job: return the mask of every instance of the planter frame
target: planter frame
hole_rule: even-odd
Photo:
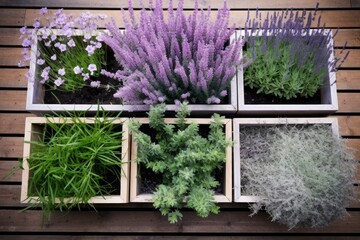
[[[85,111],[90,114],[95,114],[98,108],[111,112],[129,112],[134,111],[135,113],[139,112],[140,114],[150,110],[150,105],[138,105],[118,104],[99,104],[101,105],[93,104],[43,104],[44,96],[44,86],[36,78],[37,66],[36,61],[37,59],[36,54],[38,46],[38,41],[37,36],[42,33],[39,31],[33,34],[34,43],[31,49],[30,72],[34,77],[33,81],[28,81],[26,105],[26,110],[38,115],[41,115],[45,113],[60,112],[70,112]],[[235,115],[238,109],[237,92],[237,74],[231,79],[228,97],[228,103],[212,104],[189,104],[188,107],[191,111],[191,115],[196,116],[204,116],[209,115],[215,112],[225,115]],[[166,104],[166,112],[174,112],[178,110],[178,106],[174,104]],[[82,30],[75,30],[74,36],[84,35]],[[236,32],[230,37],[230,41],[236,40]],[[107,32],[106,30],[93,32],[99,35]],[[50,32],[57,34],[60,30],[55,29]],[[120,30],[122,34],[126,30]]]
[[[128,120],[127,118],[117,118],[111,123],[122,125],[122,130],[123,132],[121,146],[121,153],[123,162],[121,166],[121,178],[119,183],[120,185],[120,195],[101,196],[97,196],[93,197],[89,200],[89,203],[96,204],[114,204],[127,203],[129,200],[129,181],[128,181],[130,174],[129,160],[129,156],[128,152],[130,148],[130,141],[128,128],[127,124]],[[46,125],[46,118],[40,117],[27,117],[25,124],[25,134],[24,141],[25,139],[23,154],[22,186],[21,187],[21,203],[35,203],[39,202],[37,196],[29,196],[28,189],[28,185],[30,177],[30,172],[28,160],[27,160],[30,155],[31,151],[31,144],[27,141],[32,141],[39,138],[39,135],[34,133],[34,131],[38,131],[44,128],[40,125]],[[62,118],[54,117],[49,119],[54,123],[64,123],[65,120],[67,124],[72,124],[71,118]],[[94,123],[94,118],[79,118],[89,124]],[[73,198],[65,198],[64,201],[67,202],[71,202]],[[59,202],[58,200],[55,201]]]
[[[237,118],[233,119],[234,129],[233,133],[234,145],[234,202],[258,202],[261,198],[258,196],[250,196],[241,194],[241,169],[240,146],[240,125],[256,126],[287,125],[287,124],[296,125],[307,125],[321,124],[330,125],[333,133],[335,136],[339,136],[338,122],[337,118]]]
[[[336,72],[332,71],[328,66],[328,75],[325,80],[324,85],[325,87],[321,88],[321,104],[249,104],[245,103],[244,94],[244,70],[242,65],[237,72],[238,76],[237,75],[238,83],[237,85],[238,89],[238,110],[237,115],[264,115],[275,116],[280,115],[284,116],[297,115],[328,115],[337,111],[338,109],[337,89],[336,84]],[[332,32],[331,29],[325,29],[324,36],[330,31],[330,35],[331,39],[326,47],[332,49],[332,52],[329,58],[331,62],[334,58],[334,52]],[[245,36],[245,30],[237,30],[237,37],[241,37]],[[264,34],[264,30],[258,30],[260,37]],[[273,34],[265,33],[269,36]],[[257,36],[254,33],[253,36]],[[241,53],[242,56],[242,50]]]
[[[130,185],[130,202],[145,202],[149,203],[153,202],[153,194],[148,194],[140,193],[140,181],[138,175],[138,165],[136,161],[137,155],[137,144],[134,140],[134,136],[131,136],[131,161],[130,168],[131,166]],[[215,202],[232,202],[232,153],[231,146],[226,147],[226,160],[224,168],[225,173],[224,186],[224,194],[217,194],[214,196]],[[227,139],[231,139],[232,127],[232,119],[223,119],[222,122],[224,123],[225,131],[225,136]],[[188,124],[194,122],[201,125],[209,125],[212,120],[207,118],[187,118],[186,121]],[[146,118],[134,118],[139,122],[143,124],[148,124],[150,119]],[[164,123],[171,124],[175,124],[176,118],[166,118]]]

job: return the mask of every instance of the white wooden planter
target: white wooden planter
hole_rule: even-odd
[[[131,140],[131,167],[130,190],[130,202],[153,202],[153,194],[146,194],[140,192],[140,185],[141,187],[140,177],[138,174],[138,165],[136,161],[137,155],[137,145],[132,135]],[[231,147],[229,146],[226,150],[226,160],[224,168],[225,174],[225,178],[223,184],[224,188],[223,190],[223,194],[215,194],[214,198],[216,202],[232,202],[232,156]],[[232,123],[231,119],[224,119],[223,121],[225,128],[225,136],[227,139],[231,139],[232,127]],[[209,125],[212,120],[210,119],[200,118],[196,119],[192,118],[185,119],[188,123],[195,122],[201,125]],[[146,118],[136,118],[136,120],[143,124],[148,124],[150,119]],[[175,124],[176,119],[172,118],[169,118],[164,121],[169,124]]]
[[[241,194],[241,171],[240,144],[240,126],[262,126],[285,125],[308,125],[319,124],[330,125],[333,133],[335,136],[339,136],[338,123],[337,118],[237,118],[233,119],[234,129],[233,135],[234,145],[234,202],[255,202],[259,201],[260,197],[258,196],[249,196]]]
[[[117,124],[122,125],[123,136],[123,140],[120,144],[121,144],[121,149],[123,162],[121,166],[121,178],[119,183],[120,187],[120,195],[100,196],[92,197],[89,201],[89,203],[96,204],[112,204],[127,203],[129,200],[129,182],[128,180],[130,172],[129,163],[129,156],[128,152],[130,148],[130,142],[128,129],[127,125],[128,119],[126,118],[119,118],[112,121],[112,124]],[[35,203],[39,202],[38,196],[30,196],[28,191],[29,183],[29,179],[31,175],[29,167],[28,159],[30,155],[32,150],[32,145],[27,141],[36,141],[41,137],[38,133],[42,132],[43,128],[46,123],[46,118],[40,117],[27,117],[25,124],[25,131],[23,157],[22,183],[21,190],[21,202],[26,203]],[[65,118],[59,118],[55,117],[50,119],[54,123],[63,123]],[[81,120],[89,124],[93,124],[95,119],[91,118],[82,118]],[[65,120],[67,124],[72,124],[71,118],[66,118]],[[69,198],[64,200],[66,202],[71,202],[73,198]]]
[[[327,115],[336,112],[338,109],[338,104],[336,82],[336,73],[332,71],[328,66],[328,76],[324,79],[324,83],[321,89],[321,104],[251,104],[245,103],[244,84],[244,71],[241,66],[237,73],[237,77],[238,81],[237,85],[238,89],[238,110],[237,115],[263,115],[280,116],[303,115]],[[237,37],[245,37],[245,31],[240,29],[237,33]],[[333,50],[333,40],[331,37],[331,40],[328,44],[328,48]],[[328,59],[333,61],[334,57],[334,50]],[[330,31],[331,29],[324,31],[324,35]],[[259,36],[265,33],[259,30]],[[266,33],[270,36],[272,34]]]
[[[94,114],[98,109],[100,107],[106,111],[115,112],[142,112],[149,111],[150,107],[149,105],[129,105],[125,103],[123,104],[102,104],[99,106],[96,104],[44,104],[45,89],[43,85],[34,77],[34,81],[28,81],[28,87],[26,105],[26,110],[39,115],[46,113],[57,112],[67,112],[86,111],[90,114]],[[193,116],[209,116],[216,112],[225,115],[234,115],[237,111],[237,107],[238,103],[237,98],[236,74],[231,81],[228,93],[228,99],[227,103],[215,104],[189,104],[188,107],[191,111]],[[33,38],[35,42],[31,50],[30,72],[33,76],[36,76],[36,72],[38,71],[36,62],[37,58],[36,55],[38,44],[36,34],[34,34]],[[179,108],[174,104],[168,104],[165,109],[169,112],[175,112]],[[74,35],[83,35],[83,31],[77,30]],[[231,36],[230,41],[232,41],[236,38],[235,33]],[[96,33],[101,35],[101,30]],[[52,31],[56,34],[56,30]],[[124,33],[124,30],[120,31]]]

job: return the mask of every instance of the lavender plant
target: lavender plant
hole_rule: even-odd
[[[333,50],[331,43],[332,39],[331,31],[325,29],[325,25],[321,26],[321,16],[318,16],[317,29],[311,29],[312,24],[316,20],[317,4],[315,11],[306,13],[305,9],[302,13],[289,10],[278,13],[268,14],[264,20],[261,19],[261,13],[256,13],[255,19],[246,18],[245,36],[248,40],[246,55],[251,57],[253,62],[244,70],[244,84],[252,89],[256,89],[258,93],[270,94],[280,98],[290,99],[300,97],[312,97],[322,87],[330,87],[324,84],[329,77],[328,72],[337,70],[347,58],[349,51],[341,58],[338,57],[332,58]]]
[[[131,120],[129,126],[131,132],[134,133],[134,139],[138,145],[138,153],[136,161],[155,173],[160,173],[162,176],[161,184],[157,187],[154,193],[154,206],[160,210],[162,215],[166,215],[170,223],[175,223],[182,218],[180,208],[187,207],[195,210],[199,216],[206,217],[211,213],[215,214],[219,212],[219,208],[214,201],[214,189],[220,184],[211,174],[217,169],[221,169],[226,159],[226,148],[232,143],[224,137],[222,117],[217,114],[213,116],[208,137],[201,137],[199,130],[199,125],[195,123],[186,123],[186,118],[190,113],[185,104],[181,104],[177,117],[176,124],[166,124],[164,120],[165,104],[161,104],[154,107],[150,106],[149,119],[149,127],[156,131],[156,140],[140,130],[140,123]]]
[[[332,135],[331,130],[328,126],[314,125],[305,127],[289,125],[282,127],[252,127],[246,126],[242,128],[240,136],[241,148],[241,160],[242,182],[246,183],[242,190],[245,195],[260,196],[262,200],[251,205],[252,215],[257,213],[263,207],[271,215],[272,221],[277,221],[291,228],[303,226],[308,227],[319,227],[326,226],[329,222],[346,216],[346,206],[357,197],[353,185],[357,164],[346,145],[344,140]]]
[[[100,76],[100,72],[106,63],[106,52],[96,31],[98,28],[98,22],[105,19],[107,15],[99,14],[93,14],[85,12],[75,19],[73,15],[63,13],[62,9],[55,11],[53,15],[49,16],[48,10],[44,8],[40,10],[41,17],[35,19],[32,30],[25,27],[21,28],[20,32],[23,39],[23,60],[19,62],[19,66],[23,66],[26,62],[31,61],[31,52],[36,55],[36,69],[35,76],[30,72],[26,73],[30,81],[34,81],[34,78],[42,84],[46,84],[52,89],[60,89],[66,91],[74,91],[88,85],[92,87],[101,87],[101,81],[92,81],[91,79]],[[77,29],[82,31],[82,35],[77,34]],[[44,26],[40,27],[43,22]]]
[[[235,40],[230,42],[230,38],[234,31],[234,27],[228,30],[229,10],[225,3],[223,8],[219,10],[215,22],[210,21],[210,9],[206,12],[198,9],[198,4],[196,0],[194,10],[187,18],[183,13],[183,0],[179,1],[176,12],[173,9],[172,1],[170,1],[168,11],[168,21],[164,18],[161,0],[156,0],[155,8],[149,0],[149,12],[143,7],[140,14],[140,21],[136,22],[131,0],[129,0],[129,19],[123,14],[125,25],[125,32],[121,34],[114,22],[106,26],[110,34],[104,37],[104,42],[112,48],[119,63],[125,68],[112,76],[123,82],[123,86],[119,88],[114,97],[123,99],[130,104],[135,104],[178,103],[184,101],[192,103],[220,103],[228,93],[230,82],[236,72],[236,67],[241,63],[240,50],[243,44],[243,40]]]

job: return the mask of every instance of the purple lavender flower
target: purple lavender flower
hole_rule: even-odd
[[[43,8],[41,8],[40,11],[39,11],[41,15],[44,15],[48,13],[48,9],[45,7]]]
[[[75,47],[76,45],[73,39],[70,39],[67,44],[68,44],[69,47]]]
[[[60,44],[59,47],[58,47],[61,52],[63,52],[67,50],[67,48],[65,44]]]
[[[88,73],[82,73],[83,79],[85,81],[89,79],[90,79],[90,77]]]
[[[96,48],[92,45],[88,45],[85,50],[88,52],[88,56],[89,56],[93,55]]]

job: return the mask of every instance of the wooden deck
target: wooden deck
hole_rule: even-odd
[[[0,239],[64,239],[72,237],[71,239],[117,239],[122,236],[126,239],[212,239],[235,238],[243,235],[245,240],[260,237],[287,239],[298,239],[306,236],[315,239],[343,239],[350,234],[349,239],[358,239],[355,234],[360,234],[360,202],[354,202],[348,210],[351,217],[332,223],[329,227],[318,229],[297,229],[288,231],[286,227],[270,221],[267,214],[263,212],[253,217],[248,217],[250,213],[246,205],[233,203],[221,204],[221,213],[204,219],[197,217],[193,211],[185,211],[183,221],[173,225],[149,204],[128,204],[109,207],[99,207],[99,212],[87,211],[64,213],[59,212],[50,224],[42,225],[41,210],[20,211],[25,207],[20,202],[21,172],[17,173],[6,180],[0,179],[0,233],[6,235]],[[107,14],[114,17],[122,25],[119,7],[127,7],[127,0],[100,1],[76,0],[47,1],[42,0],[0,0],[0,177],[4,176],[8,171],[17,165],[17,160],[22,157],[25,117],[33,115],[25,111],[26,88],[25,69],[18,68],[17,63],[21,56],[21,40],[19,40],[19,29],[24,25],[30,26],[39,8],[46,6],[53,9],[64,8],[66,12],[78,13],[84,9]],[[358,150],[356,156],[360,161],[360,0],[318,0],[323,20],[332,28],[340,28],[335,47],[340,48],[347,39],[350,52],[348,60],[337,73],[337,82],[339,105],[339,111],[334,115],[339,119],[341,136],[349,139],[348,144]],[[296,9],[313,8],[317,1],[313,0],[273,0],[227,0],[228,4],[232,10],[231,21],[241,26],[245,19],[247,9],[266,11],[280,10],[291,6]],[[199,0],[201,6],[211,5],[214,10],[222,5],[222,1],[209,1]],[[185,1],[185,8],[189,9],[193,8],[193,1]],[[356,187],[360,181],[360,168],[359,168]],[[133,6],[139,7],[138,0]]]

